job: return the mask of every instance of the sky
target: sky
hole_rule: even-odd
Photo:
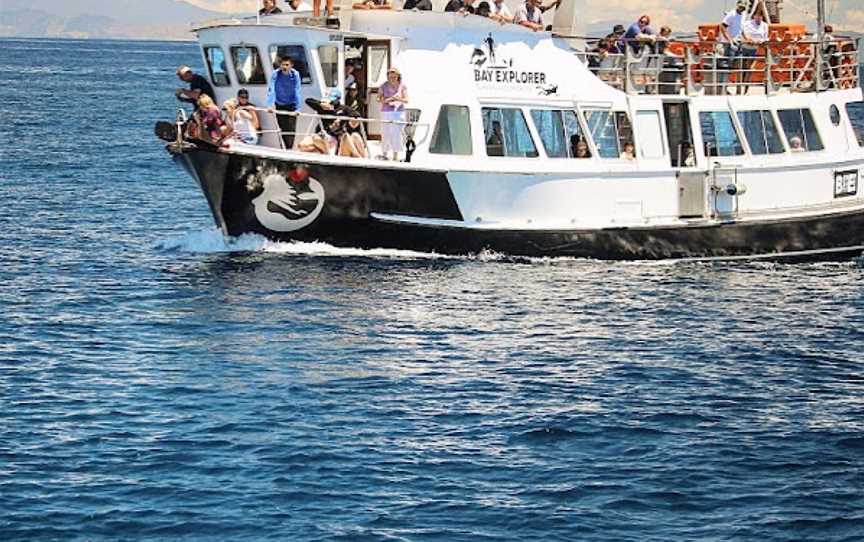
[[[732,9],[735,0],[574,0],[584,6],[585,17],[584,24],[589,25],[612,20],[609,14],[615,14],[615,18],[623,21],[636,20],[641,13],[649,13],[656,26],[668,24],[674,29],[684,32],[695,30],[699,23],[717,20],[724,9]],[[827,0],[828,21],[834,23],[835,29],[864,32],[864,0]],[[783,16],[785,21],[805,22],[816,21],[816,0],[784,0]],[[204,8],[220,11],[249,11],[257,5],[257,0],[185,0],[190,3]],[[515,5],[520,0],[505,0],[508,5]],[[284,0],[278,0],[281,5]]]

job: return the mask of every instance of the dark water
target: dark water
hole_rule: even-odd
[[[211,226],[203,198],[150,135],[153,118],[172,114],[175,65],[199,58],[192,44],[0,40],[0,255],[0,541],[82,540],[381,540],[848,541],[864,539],[864,272],[860,264],[784,265],[609,264],[570,260],[515,262],[489,255],[452,259],[402,253],[337,250],[321,245],[275,245],[248,238],[226,247]]]

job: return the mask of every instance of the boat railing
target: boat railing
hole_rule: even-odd
[[[330,123],[335,122],[344,123],[347,132],[360,134],[363,144],[362,152],[365,158],[371,158],[370,141],[376,141],[384,126],[390,125],[400,127],[407,148],[413,148],[427,140],[430,134],[430,124],[418,122],[420,111],[415,109],[406,109],[406,120],[386,120],[378,118],[371,118],[311,113],[282,111],[259,107],[255,109],[258,115],[293,116],[299,119],[311,119],[310,123],[304,123],[306,128],[289,132],[278,129],[261,129],[257,132],[262,136],[269,134],[274,135],[277,142],[278,148],[285,149],[283,136],[287,135],[294,136],[294,145],[295,151],[304,139],[319,134],[329,134],[327,128]],[[337,138],[332,152],[338,153],[339,147],[343,142]],[[263,141],[259,145],[266,146]],[[273,121],[277,126],[279,121]]]
[[[596,76],[611,86],[629,94],[700,95],[724,95],[728,93],[745,94],[754,89],[767,95],[782,92],[817,92],[834,89],[857,88],[860,84],[860,62],[858,40],[846,37],[836,37],[822,42],[801,40],[771,41],[757,47],[735,47],[716,41],[672,39],[651,44],[616,41],[613,48],[605,49],[597,46],[608,39],[586,38],[587,51],[576,53]]]

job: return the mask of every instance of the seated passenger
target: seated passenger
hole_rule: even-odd
[[[384,9],[388,10],[392,8],[390,0],[363,0],[365,1],[353,4],[353,9],[371,10],[380,9]]]
[[[582,159],[591,157],[590,150],[586,141],[577,134],[571,135],[571,148],[574,158]]]
[[[526,0],[526,2],[519,7],[514,17],[514,23],[524,26],[536,32],[544,29],[541,7],[540,8],[541,0]]]
[[[463,15],[473,14],[475,10],[472,5],[472,0],[449,0],[445,7],[444,12],[457,12]]]
[[[363,116],[366,109],[364,101],[360,96],[359,88],[356,82],[355,82],[349,86],[347,90],[347,95],[345,101],[345,106],[353,110],[362,116]]]
[[[621,153],[620,158],[628,160],[635,160],[635,145],[630,142],[626,142]]]
[[[790,148],[791,152],[804,152],[805,150],[802,138],[798,136],[792,136],[789,140]]]
[[[195,115],[199,125],[203,131],[200,135],[209,137],[209,141],[217,144],[228,131],[222,119],[220,110],[212,99],[205,94],[200,96],[197,103],[198,109]]]
[[[264,16],[280,14],[282,13],[282,10],[276,6],[276,0],[263,0],[263,7],[259,11],[259,15]]]
[[[491,9],[489,3],[485,0],[480,2],[475,10],[475,15],[483,17],[489,18],[491,13]]]
[[[491,124],[491,132],[486,141],[487,155],[490,156],[501,157],[505,156],[502,133],[501,121],[493,120]]]
[[[315,152],[323,154],[330,154],[337,153],[342,156],[366,157],[366,146],[360,131],[361,125],[360,121],[347,121],[343,119],[323,118],[317,133],[306,137],[299,143],[298,148],[304,152]],[[334,89],[325,100],[307,99],[306,104],[320,115],[327,116],[350,117],[360,117],[356,111],[340,104],[340,93]]]
[[[432,5],[431,0],[406,0],[403,6],[403,10],[432,11]]]
[[[226,111],[227,120],[232,130],[233,136],[241,142],[252,145],[256,145],[259,139],[258,132],[260,128],[260,122],[254,107],[249,101],[248,91],[245,89],[240,89],[236,99],[227,101],[223,106]]]

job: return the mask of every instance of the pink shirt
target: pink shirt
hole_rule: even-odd
[[[403,93],[406,89],[405,85],[400,82],[397,86],[392,86],[389,81],[382,84],[379,90],[385,100],[392,97]],[[385,112],[396,111],[403,109],[405,104],[399,103],[394,104],[384,102],[382,106],[381,110]]]

